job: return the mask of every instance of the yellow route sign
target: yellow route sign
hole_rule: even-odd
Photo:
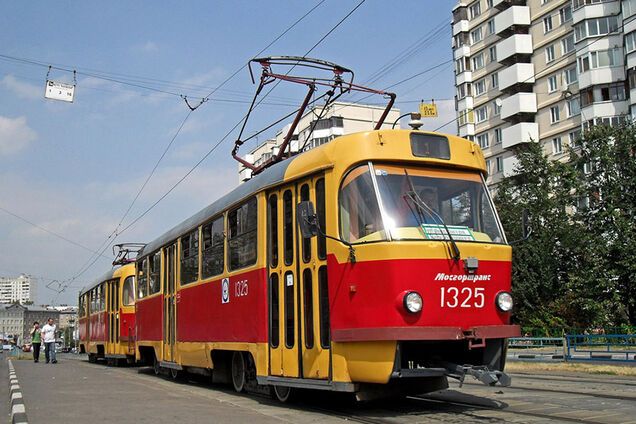
[[[438,117],[437,106],[435,103],[421,103],[420,106],[420,113],[422,118],[431,118]]]

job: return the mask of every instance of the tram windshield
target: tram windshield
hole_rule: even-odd
[[[379,164],[366,164],[358,167],[349,172],[343,181],[339,197],[340,231],[342,239],[352,243],[360,243],[387,240],[450,240],[466,242],[505,243],[504,236],[482,177],[479,173],[456,170],[444,170],[409,166],[405,167]]]

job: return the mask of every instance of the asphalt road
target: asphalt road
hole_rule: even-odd
[[[536,423],[572,422],[583,423],[636,423],[636,379],[584,374],[544,375],[513,375],[513,386],[509,388],[489,387],[470,381],[461,388],[454,382],[447,391],[399,400],[377,401],[363,404],[355,403],[347,395],[314,392],[292,405],[283,405],[265,396],[237,394],[225,386],[208,384],[203,378],[193,378],[187,381],[175,382],[166,377],[156,377],[149,368],[114,368],[99,364],[90,364],[76,356],[60,356],[58,364],[50,365],[24,360],[13,360],[23,393],[29,422],[51,424],[77,422],[160,423],[175,422],[244,423],[339,423],[344,422],[383,423],[410,423],[419,422],[474,423],[497,422]],[[6,388],[7,370],[4,364],[3,377]]]

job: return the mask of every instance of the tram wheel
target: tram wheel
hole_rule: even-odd
[[[89,353],[88,356],[88,362],[91,363],[96,363],[96,356],[95,354]]]
[[[177,380],[181,378],[182,374],[179,370],[172,368],[170,370],[170,375],[173,380]]]
[[[273,390],[275,396],[280,402],[285,403],[289,402],[294,396],[294,389],[290,387],[282,386],[275,386],[274,385]]]
[[[232,380],[233,386],[236,392],[242,392],[245,390],[246,374],[246,368],[244,358],[242,352],[234,352],[232,357],[231,370]]]
[[[153,365],[153,370],[155,374],[155,375],[159,375],[161,372],[161,367],[159,362],[156,357],[155,357]]]

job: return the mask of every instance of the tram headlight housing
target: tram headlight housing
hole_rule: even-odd
[[[513,307],[513,300],[512,295],[508,292],[499,292],[496,297],[496,305],[499,310],[503,312],[510,312]]]
[[[405,308],[408,312],[413,313],[417,313],[421,311],[423,306],[423,300],[420,294],[414,291],[412,291],[405,294],[403,302]]]

